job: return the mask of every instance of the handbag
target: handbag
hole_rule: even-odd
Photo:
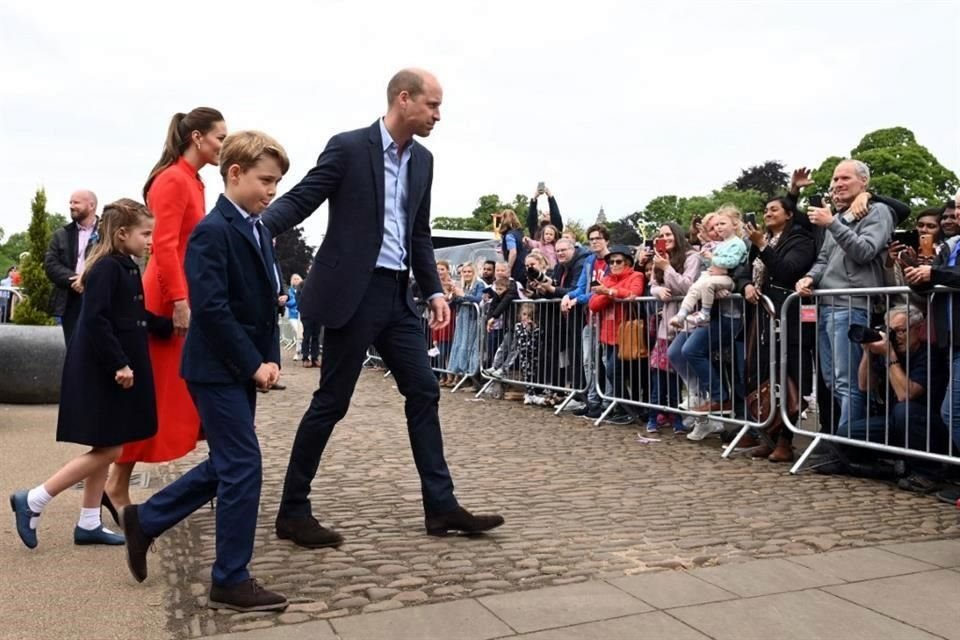
[[[624,360],[636,360],[648,357],[649,353],[646,335],[644,319],[635,319],[623,322],[618,329],[617,338],[617,351],[619,359]]]
[[[771,403],[771,374],[751,392],[745,398],[746,408],[750,416],[760,423],[765,422],[777,406]],[[799,412],[799,394],[795,382],[788,376],[785,382],[780,389],[779,397],[774,396],[774,402],[786,402],[787,413],[792,416]],[[751,362],[754,346],[757,342],[758,327],[760,310],[756,314],[750,327],[747,345],[746,361]],[[771,430],[782,426],[782,416],[778,410],[767,428]],[[782,307],[782,302],[786,295],[780,301]],[[777,287],[783,291],[787,290]]]

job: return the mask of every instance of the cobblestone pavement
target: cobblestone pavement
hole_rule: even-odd
[[[288,366],[284,374],[288,390],[261,395],[257,423],[265,464],[263,496],[252,573],[268,586],[286,594],[293,603],[285,614],[213,612],[204,608],[215,544],[213,511],[203,509],[159,540],[159,559],[151,558],[153,578],[170,582],[169,626],[176,638],[260,628],[440,601],[661,570],[739,562],[755,558],[811,554],[833,548],[860,547],[944,537],[958,532],[956,510],[933,499],[898,491],[885,484],[853,478],[787,474],[787,466],[743,458],[721,460],[718,440],[695,443],[666,434],[659,443],[636,443],[637,425],[593,427],[588,421],[513,402],[474,400],[471,394],[445,392],[441,407],[447,455],[461,501],[469,510],[502,512],[507,523],[490,536],[433,538],[424,533],[418,480],[406,436],[402,402],[391,378],[365,369],[348,415],[334,432],[312,492],[315,515],[344,534],[346,542],[340,549],[306,550],[275,538],[273,524],[292,438],[316,381],[317,371]],[[199,451],[166,468],[167,480],[190,467],[203,454]]]

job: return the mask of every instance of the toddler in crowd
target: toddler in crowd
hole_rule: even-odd
[[[682,329],[687,318],[696,326],[705,326],[710,323],[712,307],[717,294],[720,290],[731,291],[734,284],[729,272],[741,264],[746,259],[747,247],[741,237],[742,227],[738,212],[733,207],[725,207],[716,212],[713,229],[719,241],[712,249],[707,248],[713,242],[706,242],[701,252],[702,256],[710,259],[709,267],[690,287],[680,306],[680,310],[669,322],[674,329]],[[701,305],[700,311],[690,316],[699,301]]]
[[[525,383],[529,384],[535,381],[538,367],[540,351],[540,330],[536,323],[536,309],[534,304],[528,303],[522,303],[519,309],[519,319],[514,328],[521,375]],[[524,404],[546,404],[546,399],[537,394],[537,388],[530,386],[525,386]]]

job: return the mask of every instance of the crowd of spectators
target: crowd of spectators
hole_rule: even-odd
[[[789,192],[770,199],[761,214],[744,214],[730,204],[693,221],[688,230],[673,222],[661,225],[655,237],[638,246],[614,245],[604,224],[590,226],[583,246],[565,227],[555,196],[543,188],[531,197],[524,228],[516,211],[504,210],[500,216],[501,260],[455,265],[438,262],[441,283],[455,311],[452,324],[427,336],[428,349],[443,386],[498,389],[504,398],[552,407],[565,401],[564,408],[595,422],[640,425],[645,438],[671,432],[696,442],[715,435],[728,439],[744,423],[769,423],[740,440],[751,455],[779,462],[794,461],[793,432],[780,421],[780,408],[763,401],[772,381],[779,381],[776,402],[784,403],[793,425],[857,440],[952,456],[960,452],[960,347],[952,338],[960,323],[960,299],[945,291],[930,297],[933,285],[960,287],[960,232],[955,202],[917,212],[911,229],[901,229],[911,212],[908,205],[869,191],[869,167],[854,159],[838,164],[828,194],[801,193],[813,184],[807,169],[795,170]],[[928,459],[860,446],[829,446],[814,453],[813,466],[824,472],[886,477],[913,491],[957,491],[948,484],[956,467]],[[911,286],[912,294],[869,290],[900,285]],[[784,379],[779,378],[781,352],[786,356]]]

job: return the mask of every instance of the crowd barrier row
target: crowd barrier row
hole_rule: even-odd
[[[935,463],[957,464],[960,416],[951,401],[958,382],[952,374],[953,335],[946,349],[937,349],[929,328],[936,296],[951,296],[955,291],[939,287],[924,297],[903,286],[869,289],[816,291],[808,299],[786,291],[777,305],[765,295],[754,305],[736,294],[717,302],[710,324],[676,331],[663,318],[679,300],[644,297],[616,303],[596,314],[577,307],[565,313],[556,299],[517,300],[501,320],[488,327],[483,306],[469,302],[454,305],[452,326],[440,331],[430,330],[427,306],[420,306],[430,365],[439,376],[459,376],[454,393],[471,381],[479,385],[478,397],[497,383],[522,388],[526,398],[536,404],[550,404],[558,414],[577,397],[603,407],[595,424],[624,411],[634,418],[645,409],[649,423],[688,430],[705,421],[716,432],[734,427],[733,438],[722,451],[725,458],[740,452],[739,441],[749,433],[770,447],[772,426],[813,439],[791,470],[795,474],[822,443],[920,458]],[[888,331],[884,313],[899,306],[923,321],[906,338],[905,376],[919,379],[917,395],[904,402],[899,400],[888,384],[870,378],[867,390],[858,389],[863,347],[847,338],[852,326],[883,330],[892,339],[899,331]],[[888,373],[893,354],[872,355],[867,370]],[[371,346],[366,363],[382,361]],[[830,372],[824,381],[819,373],[825,365]]]

